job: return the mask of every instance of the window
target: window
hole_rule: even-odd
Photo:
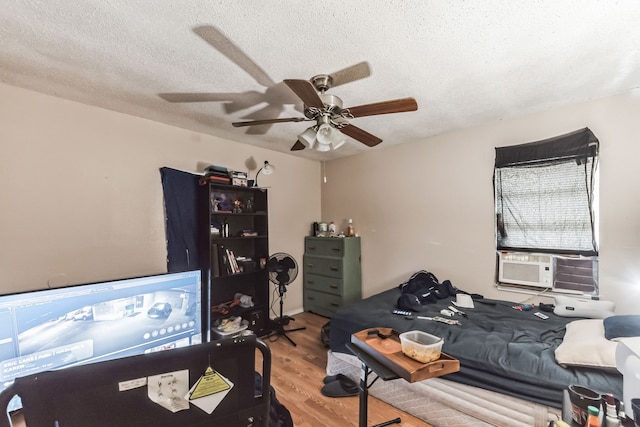
[[[496,246],[499,251],[511,251],[545,253],[562,256],[554,257],[554,289],[570,289],[582,292],[597,292],[597,191],[598,140],[589,129],[585,128],[574,132],[545,140],[512,146],[496,148],[494,179],[496,218]]]

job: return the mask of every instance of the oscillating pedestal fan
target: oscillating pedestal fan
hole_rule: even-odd
[[[287,333],[307,329],[304,327],[287,330],[283,328],[291,321],[296,320],[283,314],[283,301],[286,290],[286,286],[293,282],[297,276],[298,272],[298,267],[294,258],[286,253],[276,253],[269,257],[267,264],[267,268],[269,275],[269,280],[273,283],[277,285],[279,298],[280,312],[278,318],[273,319],[274,324],[273,327],[274,330],[270,336],[284,336],[292,345],[296,346],[295,342],[287,336]]]

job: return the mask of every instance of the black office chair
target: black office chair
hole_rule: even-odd
[[[150,426],[154,427],[187,426],[194,427],[218,425],[223,426],[269,426],[271,354],[268,346],[254,335],[248,335],[187,347],[141,355],[35,374],[18,379],[0,394],[0,407],[6,413],[8,403],[15,394],[21,397],[24,417],[28,427],[77,427]],[[189,386],[194,385],[209,365],[233,383],[233,387],[210,415],[192,404],[189,409],[173,413],[149,399],[146,386],[119,392],[119,384],[131,380],[187,369],[189,370]],[[256,396],[255,366],[256,348],[262,352],[262,382],[260,395]],[[0,427],[11,426],[10,416],[0,416]]]

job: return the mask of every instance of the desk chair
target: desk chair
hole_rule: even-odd
[[[181,426],[189,427],[212,426],[268,426],[269,422],[271,354],[268,346],[253,335],[248,335],[187,347],[45,372],[19,378],[0,394],[0,406],[6,415],[7,404],[16,393],[21,397],[24,417],[28,427],[80,427],[147,426],[158,427]],[[146,386],[119,392],[119,383],[131,380],[185,369],[189,369],[189,386],[193,385],[203,374],[209,365],[231,381],[234,385],[216,409],[210,414],[191,404],[189,409],[174,413],[149,400]],[[256,347],[263,355],[261,396],[255,396],[255,369]],[[0,427],[11,426],[9,417],[3,414],[0,418]]]

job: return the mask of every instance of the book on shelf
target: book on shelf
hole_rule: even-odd
[[[226,167],[222,166],[214,165],[209,165],[205,170],[205,174],[210,175],[212,174],[217,175],[222,175],[229,176],[229,171]]]
[[[221,272],[225,273],[220,275],[226,275],[231,274],[229,267],[228,258],[225,251],[223,249],[220,256],[221,260]]]
[[[215,277],[219,277],[220,275],[220,258],[219,249],[217,244],[213,244],[212,246],[211,255],[211,262],[212,276]]]
[[[231,182],[231,178],[227,176],[222,176],[208,175],[207,177],[209,180],[211,182],[223,184],[230,184]]]
[[[227,249],[226,251],[229,262],[230,268],[232,273],[239,273],[240,271],[239,267],[236,260],[235,255],[232,250]]]
[[[227,249],[222,245],[213,244],[212,249],[213,252],[217,252],[218,256],[217,256],[217,260],[219,275],[223,276],[224,275],[228,275],[233,273],[228,255]],[[216,259],[212,259],[214,262]]]
[[[231,255],[234,268],[234,272],[236,273],[240,273],[241,272],[238,264],[236,258],[235,254],[232,250]]]

